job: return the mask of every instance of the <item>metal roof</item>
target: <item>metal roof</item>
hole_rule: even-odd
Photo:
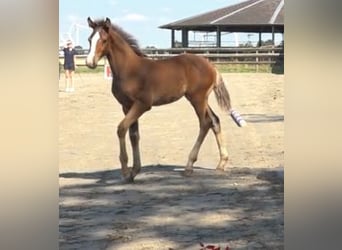
[[[216,30],[219,26],[222,31],[226,30],[233,31],[243,31],[247,32],[258,31],[264,31],[268,30],[273,26],[278,31],[284,31],[284,0],[249,0],[243,2],[194,16],[176,21],[171,23],[160,26],[160,28],[177,30],[181,29],[202,30],[210,31],[211,30]]]

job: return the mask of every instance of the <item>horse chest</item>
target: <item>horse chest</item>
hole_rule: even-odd
[[[113,81],[112,88],[112,93],[117,100],[122,104],[124,104],[128,102],[131,102],[135,100],[138,94],[139,89],[137,85],[133,82],[127,81],[118,80],[118,79],[115,81]]]

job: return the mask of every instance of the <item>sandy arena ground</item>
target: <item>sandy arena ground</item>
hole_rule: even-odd
[[[165,250],[201,249],[200,244],[220,246],[222,250],[228,246],[232,249],[283,249],[284,231],[283,206],[284,126],[284,75],[257,73],[223,74],[233,105],[246,119],[248,127],[238,128],[229,115],[220,110],[213,95],[210,98],[210,105],[219,117],[230,156],[230,163],[225,174],[218,175],[214,169],[220,158],[213,133],[209,133],[201,148],[193,177],[186,178],[181,175],[198,132],[198,120],[192,108],[185,98],[168,105],[154,108],[140,118],[140,146],[143,167],[134,184],[122,184],[120,176],[119,147],[116,135],[116,127],[123,117],[120,106],[111,94],[111,81],[104,79],[103,74],[83,74],[75,73],[75,84],[76,90],[73,94],[64,92],[64,77],[62,73],[59,85],[59,125],[60,213],[60,249],[84,249],[146,250],[150,249]],[[130,161],[131,152],[128,146]]]

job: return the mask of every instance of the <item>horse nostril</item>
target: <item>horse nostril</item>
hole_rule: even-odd
[[[97,65],[95,63],[91,62],[90,64],[88,61],[86,65],[90,68],[93,69],[95,69]]]
[[[88,67],[92,69],[96,67],[96,66],[93,60],[86,59],[86,62],[85,62]]]

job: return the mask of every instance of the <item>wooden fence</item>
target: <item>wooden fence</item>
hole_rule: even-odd
[[[168,58],[184,53],[190,53],[202,56],[206,58],[216,64],[237,65],[237,64],[244,65],[248,65],[255,66],[257,72],[260,65],[268,65],[272,67],[276,65],[283,68],[284,56],[284,49],[280,47],[271,47],[243,48],[183,48],[161,49],[143,49],[143,52],[150,58],[154,60],[160,59],[164,59]],[[86,55],[76,55],[77,60],[76,64],[80,66],[84,66],[85,64]],[[98,64],[102,66],[106,63],[103,58]],[[63,62],[63,56],[60,56],[60,62]]]
[[[275,63],[279,58],[284,58],[283,48],[267,47],[262,48],[184,48],[162,49],[145,49],[144,51],[150,58],[155,59],[162,59],[167,58],[183,53],[190,53],[200,55],[207,58],[211,61],[215,63],[240,64],[271,64]]]

